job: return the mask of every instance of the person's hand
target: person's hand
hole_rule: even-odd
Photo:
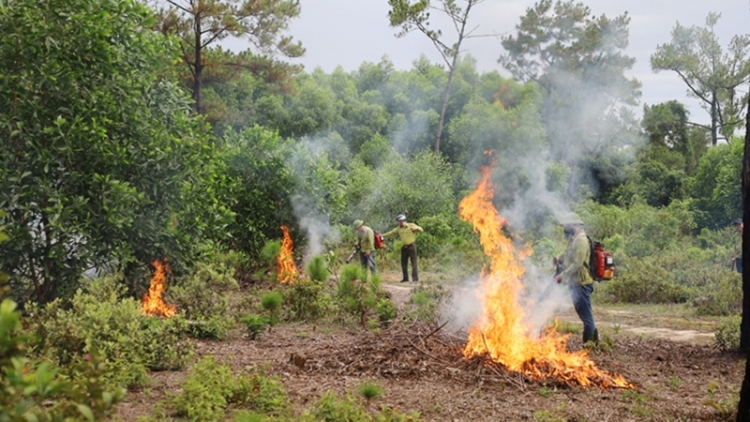
[[[364,252],[364,256],[367,257],[371,256],[370,255],[370,252]]]
[[[412,231],[414,232],[418,230],[417,229],[412,227],[411,230]]]
[[[560,284],[562,280],[562,279],[560,275],[556,275],[554,278],[554,281],[558,284]]]

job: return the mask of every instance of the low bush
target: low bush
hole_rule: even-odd
[[[417,422],[421,420],[418,412],[414,412],[409,414],[402,414],[395,410],[387,408],[381,408],[380,411],[371,414],[353,397],[349,395],[341,398],[329,391],[325,393],[311,409],[303,413],[300,418],[302,422],[325,421],[373,422]]]
[[[229,296],[231,292],[236,291],[239,287],[234,277],[235,269],[227,264],[220,263],[198,263],[193,272],[189,276],[172,286],[168,292],[168,297],[176,304],[181,315],[190,321],[189,330],[194,337],[199,338],[221,339],[225,337],[229,329],[234,325],[235,317],[229,302]]]
[[[368,274],[367,270],[357,265],[348,265],[343,268],[340,282],[339,282],[337,294],[340,301],[341,309],[358,318],[362,327],[366,327],[368,314],[374,309],[380,299],[384,297],[384,292],[380,288],[380,278],[375,274]]]
[[[270,321],[268,317],[264,315],[248,315],[241,318],[240,320],[246,327],[249,333],[250,339],[254,340],[270,325]]]
[[[168,407],[173,411],[174,416],[187,418],[196,421],[219,421],[224,419],[226,410],[231,405],[235,404],[266,413],[276,413],[284,411],[287,407],[287,395],[281,382],[274,378],[266,376],[262,370],[257,370],[251,374],[245,374],[235,375],[229,366],[217,363],[213,356],[206,356],[193,366],[181,385],[180,391],[168,398]]]
[[[278,321],[278,314],[284,299],[282,293],[275,291],[270,291],[263,294],[260,299],[262,308],[269,313],[269,320],[271,326],[275,325]]]
[[[30,305],[29,310],[34,317],[33,329],[37,337],[37,348],[49,359],[59,365],[68,365],[98,350],[108,371],[102,376],[112,386],[133,387],[144,384],[149,370],[172,370],[182,368],[192,356],[194,345],[187,337],[187,322],[179,315],[171,318],[163,319],[142,314],[140,303],[131,298],[123,298],[124,288],[117,277],[106,277],[91,281],[86,291],[79,290],[72,299],[70,309],[64,309],[60,300],[53,301],[40,310]]]
[[[741,333],[740,329],[741,317],[736,315],[731,317],[723,318],[715,333],[715,344],[721,351],[735,351],[739,350]]]
[[[701,289],[701,295],[693,301],[698,315],[723,316],[737,315],[741,312],[743,296],[741,274],[733,273],[724,277],[719,277],[719,279]]]
[[[28,356],[25,351],[31,346],[31,337],[20,332],[20,313],[16,311],[16,303],[6,299],[0,305],[0,370],[3,375],[0,385],[0,421],[37,421],[100,420],[111,415],[114,405],[123,398],[125,391],[120,388],[110,388],[102,381],[108,367],[94,350],[84,356],[77,357],[68,363],[66,368],[62,368],[48,362]]]
[[[297,282],[284,287],[285,310],[287,319],[292,321],[311,320],[316,320],[327,315],[334,307],[332,301],[330,294],[325,290],[325,285],[320,281],[305,277],[300,277]]]

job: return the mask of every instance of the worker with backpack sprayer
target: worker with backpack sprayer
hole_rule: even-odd
[[[369,268],[374,273],[376,273],[375,254],[376,245],[375,238],[375,232],[369,227],[364,225],[363,220],[354,220],[353,227],[356,231],[357,241],[355,244],[355,249],[346,261],[348,264],[356,253],[359,253],[360,263],[363,268]]]
[[[553,278],[556,283],[563,283],[567,286],[575,309],[584,326],[583,333],[583,344],[592,341],[598,344],[598,331],[595,324],[592,311],[591,298],[594,288],[594,279],[589,271],[592,246],[589,239],[584,230],[582,220],[573,212],[561,218],[560,222],[563,226],[564,233],[568,241],[564,255],[553,260],[555,264],[562,263],[562,271]]]

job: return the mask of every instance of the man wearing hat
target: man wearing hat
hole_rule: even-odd
[[[395,218],[399,225],[392,230],[383,234],[384,238],[392,237],[398,235],[402,244],[401,255],[402,279],[401,283],[409,282],[408,271],[408,260],[411,259],[412,269],[412,281],[419,282],[417,260],[416,237],[416,232],[424,232],[421,227],[413,223],[407,223],[405,214],[400,214]]]
[[[583,228],[583,222],[577,214],[571,213],[561,219],[565,236],[569,240],[564,255],[556,260],[561,261],[563,268],[560,274],[554,277],[557,283],[563,283],[567,285],[575,309],[584,326],[583,333],[583,344],[592,341],[598,344],[598,331],[595,325],[592,312],[591,297],[594,287],[594,281],[589,271],[590,247],[589,240]]]
[[[369,227],[364,225],[362,220],[355,220],[353,226],[356,231],[357,238],[357,242],[355,245],[357,248],[361,266],[364,268],[369,268],[374,273],[376,272],[375,257],[375,252],[374,231]]]

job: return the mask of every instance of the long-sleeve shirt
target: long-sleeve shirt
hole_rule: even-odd
[[[383,234],[383,237],[394,237],[398,235],[403,246],[407,246],[413,244],[416,240],[416,235],[414,231],[423,232],[423,229],[419,226],[413,223],[408,223],[404,226],[399,226],[388,232]]]
[[[563,265],[563,269],[561,273],[561,278],[564,283],[571,285],[588,285],[593,283],[593,279],[589,271],[590,247],[588,239],[585,232],[582,229],[569,240],[564,254]]]
[[[374,241],[374,232],[371,228],[366,226],[362,226],[357,232],[358,245],[360,246],[360,251],[364,253],[365,252],[372,252],[375,250]]]

